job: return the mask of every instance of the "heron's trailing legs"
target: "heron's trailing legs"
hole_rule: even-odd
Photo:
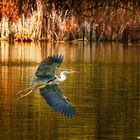
[[[19,98],[18,96],[18,100],[23,98],[27,96],[35,90],[33,89],[31,90],[24,95],[21,95]]]
[[[29,94],[36,90],[37,87],[33,85],[23,90],[20,91],[16,94],[19,95],[21,93],[28,91],[26,94],[22,95],[20,97],[18,97],[18,100],[21,99],[29,95]],[[29,91],[28,90],[29,90]]]
[[[27,93],[18,97],[18,100],[23,98],[27,96],[34,91],[39,89],[40,88],[44,87],[45,85],[46,87],[46,84],[42,86],[43,85],[37,85],[39,84],[35,85],[32,85],[29,87],[25,89],[18,92],[17,95],[18,95],[25,92]],[[26,92],[26,91],[27,91],[28,92]]]
[[[17,94],[18,96],[21,92],[22,93],[28,90],[33,88],[35,86],[33,85],[23,90],[20,90]]]

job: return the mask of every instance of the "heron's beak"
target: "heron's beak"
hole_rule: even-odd
[[[78,71],[72,70],[71,73],[80,73],[80,71]]]

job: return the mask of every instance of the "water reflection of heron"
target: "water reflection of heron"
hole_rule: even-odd
[[[42,61],[37,70],[34,77],[32,78],[30,87],[18,92],[18,94],[21,93],[28,91],[27,92],[26,94],[20,96],[18,99],[20,99],[28,95],[34,91],[39,89],[42,96],[53,110],[60,113],[65,116],[70,117],[74,117],[76,114],[76,112],[70,103],[69,99],[62,94],[60,89],[58,85],[59,84],[66,80],[66,74],[72,73],[76,73],[79,71],[75,71],[67,69],[61,69],[61,73],[59,78],[55,73],[56,68],[59,67],[63,60],[63,56],[61,55],[52,55],[54,56],[50,56],[46,59]]]

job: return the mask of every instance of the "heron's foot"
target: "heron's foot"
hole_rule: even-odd
[[[24,95],[21,95],[20,98],[19,96],[17,100],[19,100],[27,96],[33,92],[35,90],[33,89],[31,90]]]

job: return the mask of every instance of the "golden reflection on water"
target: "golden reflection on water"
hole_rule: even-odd
[[[85,44],[79,43],[72,44],[72,43],[24,43],[18,43],[10,44],[7,42],[0,42],[0,62],[3,63],[30,63],[38,63],[43,60],[46,56],[56,54],[61,54],[65,56],[65,61],[68,62],[82,62],[89,63],[94,61],[110,63],[111,62],[121,63],[123,62],[128,63],[133,61],[136,62],[140,60],[139,53],[140,55],[140,50],[138,46],[139,45],[132,45],[114,44],[116,43],[108,44],[109,43],[103,44],[92,44],[92,48],[89,44]]]
[[[91,44],[93,45],[78,43],[73,44],[62,43],[54,44],[38,43],[24,44],[20,43],[10,44],[6,42],[0,42],[0,88],[0,140],[76,140],[96,140],[100,139],[123,140],[135,139],[139,135],[140,125],[140,105],[139,101],[140,97],[140,50],[139,45],[132,45],[128,46],[120,44]],[[64,54],[64,62],[61,66],[73,69],[80,70],[80,74],[76,75],[69,75],[67,81],[60,86],[63,92],[71,101],[78,113],[77,117],[74,119],[67,119],[52,111],[37,92],[18,102],[16,94],[19,90],[27,87],[31,78],[35,71],[39,62],[48,56],[54,54]]]

